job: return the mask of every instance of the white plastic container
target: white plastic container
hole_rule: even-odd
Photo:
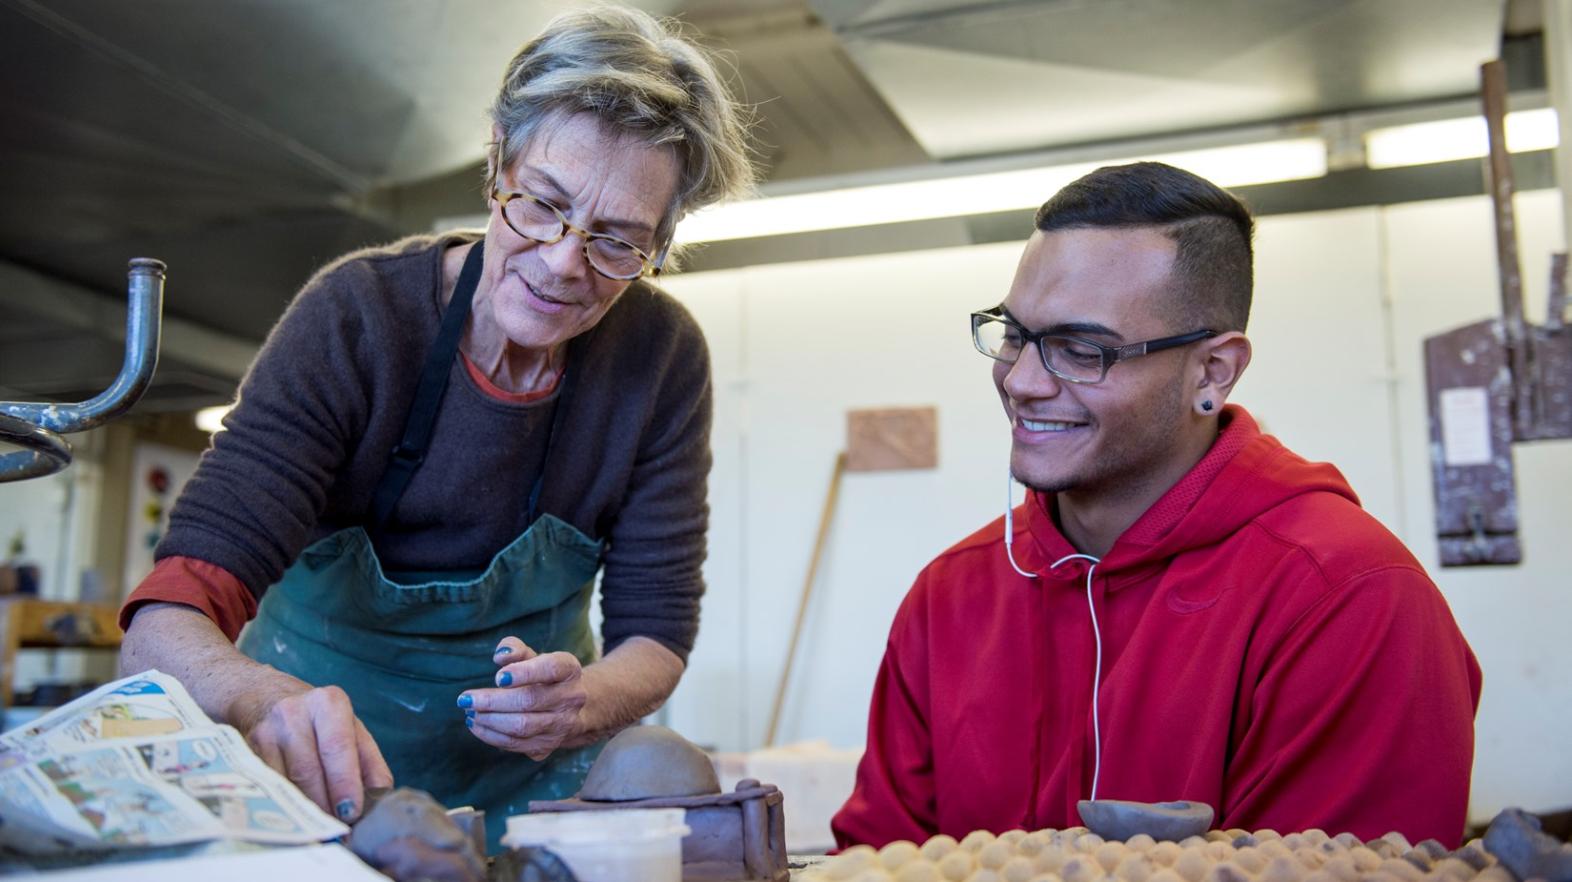
[[[508,817],[502,844],[507,847],[542,846],[552,851],[568,865],[580,882],[682,882],[681,841],[691,830],[685,823],[685,811],[679,808],[544,812]]]

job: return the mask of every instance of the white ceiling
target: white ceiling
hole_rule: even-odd
[[[899,0],[854,5],[818,0],[814,4],[846,44],[848,53],[920,143],[934,158],[947,159],[1324,114],[1333,111],[1391,105],[1473,93],[1479,65],[1497,55],[1503,5],[1479,0],[1106,0],[1099,2],[950,2]]]

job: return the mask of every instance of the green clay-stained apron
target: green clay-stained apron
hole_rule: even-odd
[[[539,762],[483,743],[467,729],[456,701],[461,691],[494,686],[493,652],[502,638],[515,635],[538,653],[567,650],[586,665],[594,660],[595,645],[587,614],[603,546],[552,514],[536,514],[545,466],[528,499],[532,521],[526,531],[496,555],[485,571],[401,573],[384,571],[366,529],[352,526],[309,546],[264,597],[239,646],[245,654],[317,686],[336,685],[344,689],[401,785],[426,790],[448,807],[469,805],[486,811],[488,848],[496,851],[508,815],[524,813],[531,799],[560,799],[574,795],[602,745],[560,750]],[[376,493],[371,519],[372,527],[384,523],[422,459],[479,275],[484,241],[474,244],[425,366],[401,443]],[[563,380],[547,442],[547,458],[570,392],[571,375]]]

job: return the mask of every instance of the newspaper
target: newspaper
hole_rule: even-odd
[[[176,679],[151,670],[108,684],[24,726],[0,735],[0,843],[30,854],[143,846],[167,846],[227,838],[258,843],[303,844],[343,837],[349,829],[328,815],[252,753],[238,730],[211,722]]]

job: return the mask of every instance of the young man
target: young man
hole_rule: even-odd
[[[1196,800],[1214,806],[1217,828],[1348,831],[1367,838],[1393,831],[1456,845],[1465,823],[1480,672],[1440,593],[1402,544],[1364,510],[1336,468],[1298,458],[1227,399],[1252,357],[1245,331],[1252,291],[1251,214],[1234,196],[1193,175],[1158,163],[1103,168],[1066,187],[1042,207],[1006,301],[972,316],[976,346],[994,359],[993,378],[1014,433],[1009,473],[1030,489],[1024,504],[943,553],[923,571],[896,615],[872,700],[868,741],[854,793],[832,823],[841,846],[989,830],[1078,826],[1078,799]]]

